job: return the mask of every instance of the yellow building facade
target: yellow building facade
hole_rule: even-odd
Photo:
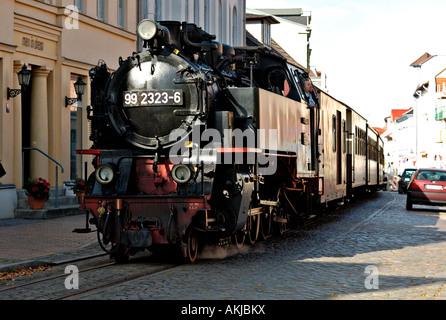
[[[106,61],[109,69],[118,69],[118,57],[126,58],[137,46],[135,31],[137,26],[137,1],[119,0],[74,0],[48,0],[44,1],[30,0],[2,0],[0,14],[0,161],[7,173],[0,180],[1,185],[15,185],[17,189],[22,188],[23,181],[28,177],[49,179],[52,186],[62,186],[63,182],[84,174],[86,168],[91,173],[90,158],[75,154],[75,149],[88,149],[90,146],[86,108],[90,103],[90,89],[87,84],[82,100],[71,106],[66,106],[66,97],[75,98],[73,83],[80,77],[85,83],[89,84],[88,71],[97,64],[99,59]],[[19,95],[8,99],[8,89],[20,89],[17,73],[25,66],[32,72],[30,86]],[[49,159],[42,154],[46,154],[56,162]],[[32,147],[39,150],[26,150]]]

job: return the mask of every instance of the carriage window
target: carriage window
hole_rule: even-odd
[[[301,85],[301,81],[302,81],[300,77],[299,73],[296,69],[293,74],[298,93],[299,93],[299,98],[302,99],[302,98],[305,99],[304,95],[304,91],[302,86]]]

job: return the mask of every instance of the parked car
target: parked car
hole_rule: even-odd
[[[407,187],[413,174],[415,173],[417,169],[415,168],[407,168],[403,171],[402,175],[399,176],[400,178],[398,182],[398,192],[399,194],[406,193],[407,191]]]
[[[414,173],[407,189],[406,210],[412,210],[414,204],[433,205],[446,206],[446,169],[441,169],[428,168],[424,169],[419,169]]]

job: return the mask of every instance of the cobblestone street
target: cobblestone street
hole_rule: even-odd
[[[97,270],[79,274],[79,290],[68,290],[65,282],[68,276],[64,271],[68,264],[83,270],[96,265],[111,264],[107,255],[98,256],[99,248],[93,252],[96,259],[57,264],[45,271],[0,282],[0,300],[51,299],[74,295],[69,299],[92,300],[183,300],[187,307],[187,301],[220,300],[230,302],[236,300],[428,300],[446,299],[446,212],[436,207],[415,206],[413,211],[405,211],[405,195],[389,192],[379,192],[365,200],[357,201],[301,228],[250,247],[245,245],[240,251],[225,251],[206,248],[196,263],[170,266],[173,261],[146,253],[131,258],[128,263],[102,267]],[[52,282],[38,282],[47,277],[54,277]],[[68,224],[71,218],[58,220]],[[108,286],[108,282],[123,279]],[[22,285],[35,282],[31,287]],[[75,252],[75,247],[69,250]]]
[[[414,211],[405,211],[405,195],[387,192],[379,192],[368,200],[358,201],[321,222],[297,231],[290,232],[284,237],[257,244],[252,248],[246,247],[236,254],[224,259],[215,259],[218,253],[208,252],[202,258],[210,257],[214,259],[202,259],[194,264],[189,264],[82,296],[81,299],[189,299],[197,300],[216,299],[267,299],[271,300],[292,299],[445,299],[444,287],[446,282],[446,213],[435,207],[415,207]]]

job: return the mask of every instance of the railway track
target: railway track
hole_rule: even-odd
[[[77,290],[70,294],[62,296],[59,296],[50,300],[71,300],[88,293],[98,290],[116,285],[122,283],[136,279],[150,275],[159,273],[163,271],[171,269],[180,265],[178,264],[168,264],[159,266],[152,269],[141,272],[123,277],[97,285],[91,288],[86,289],[77,291]]]
[[[168,263],[158,262],[146,257],[133,259],[126,264],[120,264],[109,261],[107,257],[95,258],[78,261],[74,265],[65,264],[52,267],[36,276],[30,280],[23,276],[13,281],[4,281],[0,282],[0,300],[6,299],[9,300],[65,300],[76,299],[76,297],[93,291],[98,290],[121,283],[174,268],[180,265],[179,263]],[[79,282],[79,289],[66,289],[65,281],[72,274],[65,272],[67,266],[75,266],[78,270],[76,276]]]

